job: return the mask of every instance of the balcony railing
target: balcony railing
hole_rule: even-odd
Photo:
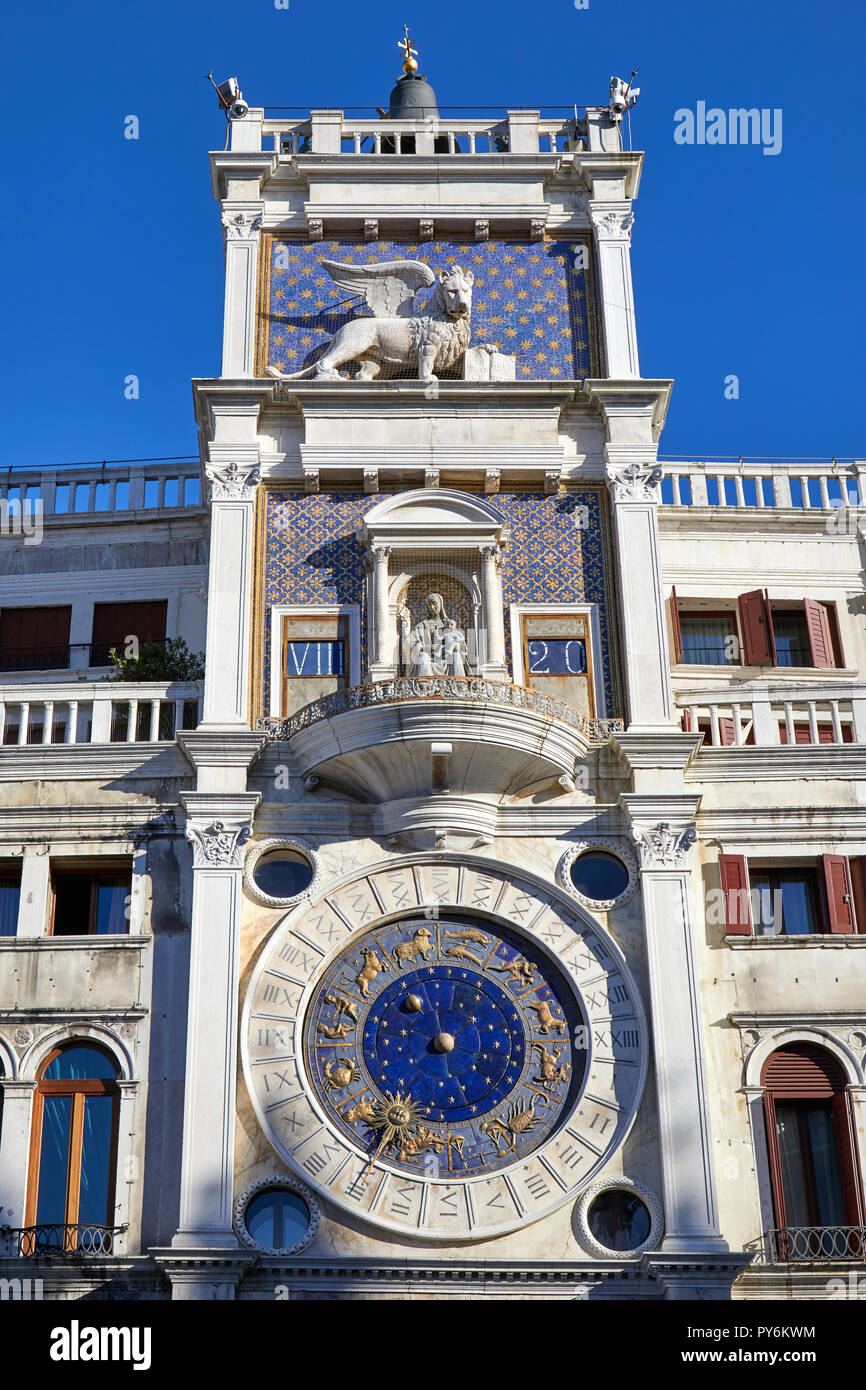
[[[823,1260],[866,1260],[866,1226],[773,1227],[764,1233],[764,1258],[769,1263],[790,1263]]]
[[[597,719],[589,717],[573,706],[532,689],[481,678],[421,678],[407,677],[352,688],[334,693],[307,705],[286,719],[264,718],[257,721],[257,729],[273,740],[285,740],[316,722],[352,711],[379,705],[411,700],[452,700],[482,704],[489,703],[517,708],[554,718],[577,729],[591,742],[606,743],[612,734],[623,730],[622,719]]]
[[[127,1230],[127,1226],[111,1227],[93,1224],[40,1224],[24,1228],[3,1227],[0,1231],[13,1245],[14,1251],[19,1257],[34,1258],[81,1257],[108,1256],[116,1253],[117,1237]]]
[[[353,114],[338,110],[315,110],[306,115],[273,119],[254,109],[245,120],[232,122],[232,149],[272,148],[277,154],[290,157],[307,154],[364,154],[473,155],[524,153],[554,153],[578,149],[593,141],[584,109],[571,108],[568,114],[550,115],[541,110],[514,110],[494,115],[450,113],[442,107],[434,116],[398,119],[382,118],[377,110]]]
[[[110,667],[109,649],[114,647],[122,650],[124,637],[120,636],[114,642],[86,643],[0,648],[0,671],[39,671],[102,667]],[[166,646],[166,639],[155,639],[147,638],[148,646]]]
[[[866,685],[781,685],[771,688],[748,683],[735,689],[678,689],[675,697],[681,716],[681,726],[690,732],[704,732],[704,747],[776,746],[781,744],[832,745],[866,743]]]
[[[0,686],[0,730],[3,746],[123,743],[172,741],[179,730],[196,728],[200,718],[203,682],[116,682],[103,681],[29,685]]]
[[[679,508],[700,507],[754,509],[788,508],[825,511],[845,506],[863,506],[866,502],[866,459],[817,459],[791,460],[742,459],[725,461],[694,461],[660,460],[664,475],[661,486],[661,501],[663,505]]]

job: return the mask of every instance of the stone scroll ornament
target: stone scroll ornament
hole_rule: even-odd
[[[666,867],[685,868],[687,852],[697,840],[697,833],[694,825],[674,828],[668,822],[661,822],[654,827],[642,829],[634,827],[633,834],[638,849],[642,868],[662,868]]]
[[[615,502],[628,501],[656,501],[656,488],[662,479],[664,471],[661,466],[652,464],[642,465],[634,463],[624,466],[610,466],[607,470],[607,481]]]
[[[364,298],[373,316],[360,316],[340,327],[317,362],[297,372],[288,374],[268,365],[267,374],[286,381],[312,375],[316,379],[343,380],[337,368],[349,363],[358,363],[358,380],[372,381],[386,368],[391,374],[414,367],[420,380],[433,383],[436,371],[452,369],[470,345],[473,273],[455,265],[437,274],[422,261],[393,261],[371,266],[359,266],[322,259],[321,264],[339,287]],[[415,312],[415,298],[421,290],[436,286],[419,312]],[[491,354],[498,353],[497,345],[475,345]]]
[[[212,466],[206,472],[210,484],[208,501],[249,501],[254,500],[256,488],[260,478],[259,466],[247,466],[232,463],[222,466]]]
[[[251,833],[247,825],[227,826],[223,821],[215,820],[207,826],[193,825],[186,826],[186,834],[194,846],[194,868],[240,868],[242,864],[242,846]]]

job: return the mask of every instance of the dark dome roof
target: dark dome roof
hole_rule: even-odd
[[[438,116],[437,102],[435,93],[422,74],[413,74],[400,77],[391,93],[388,116],[392,119],[409,119]]]

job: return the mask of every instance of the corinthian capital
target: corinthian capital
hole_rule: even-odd
[[[590,217],[600,240],[629,241],[634,218],[630,205],[612,206],[602,203],[590,202],[588,206]]]
[[[663,476],[664,470],[660,465],[631,463],[627,465],[608,465],[606,471],[606,480],[614,501],[656,501],[656,489]]]
[[[667,822],[660,822],[652,827],[633,826],[632,833],[639,853],[642,868],[685,868],[687,853],[698,837],[694,824],[674,828]]]
[[[194,847],[194,868],[242,868],[242,846],[250,834],[250,824],[236,821],[232,824],[216,819],[209,823],[193,822],[187,824],[185,832]]]
[[[261,209],[232,207],[231,203],[222,210],[222,223],[226,231],[227,240],[251,240],[256,237],[262,225],[263,215]]]
[[[209,465],[206,471],[210,485],[208,501],[251,501],[255,499],[256,488],[260,478],[260,470],[258,464],[243,464],[230,463],[221,465]]]

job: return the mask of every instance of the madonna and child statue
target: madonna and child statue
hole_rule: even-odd
[[[447,616],[443,595],[433,592],[425,600],[426,616],[412,627],[409,609],[404,606],[399,615],[404,650],[409,654],[409,677],[465,677],[469,675],[467,647],[465,633],[458,628],[457,620]]]

